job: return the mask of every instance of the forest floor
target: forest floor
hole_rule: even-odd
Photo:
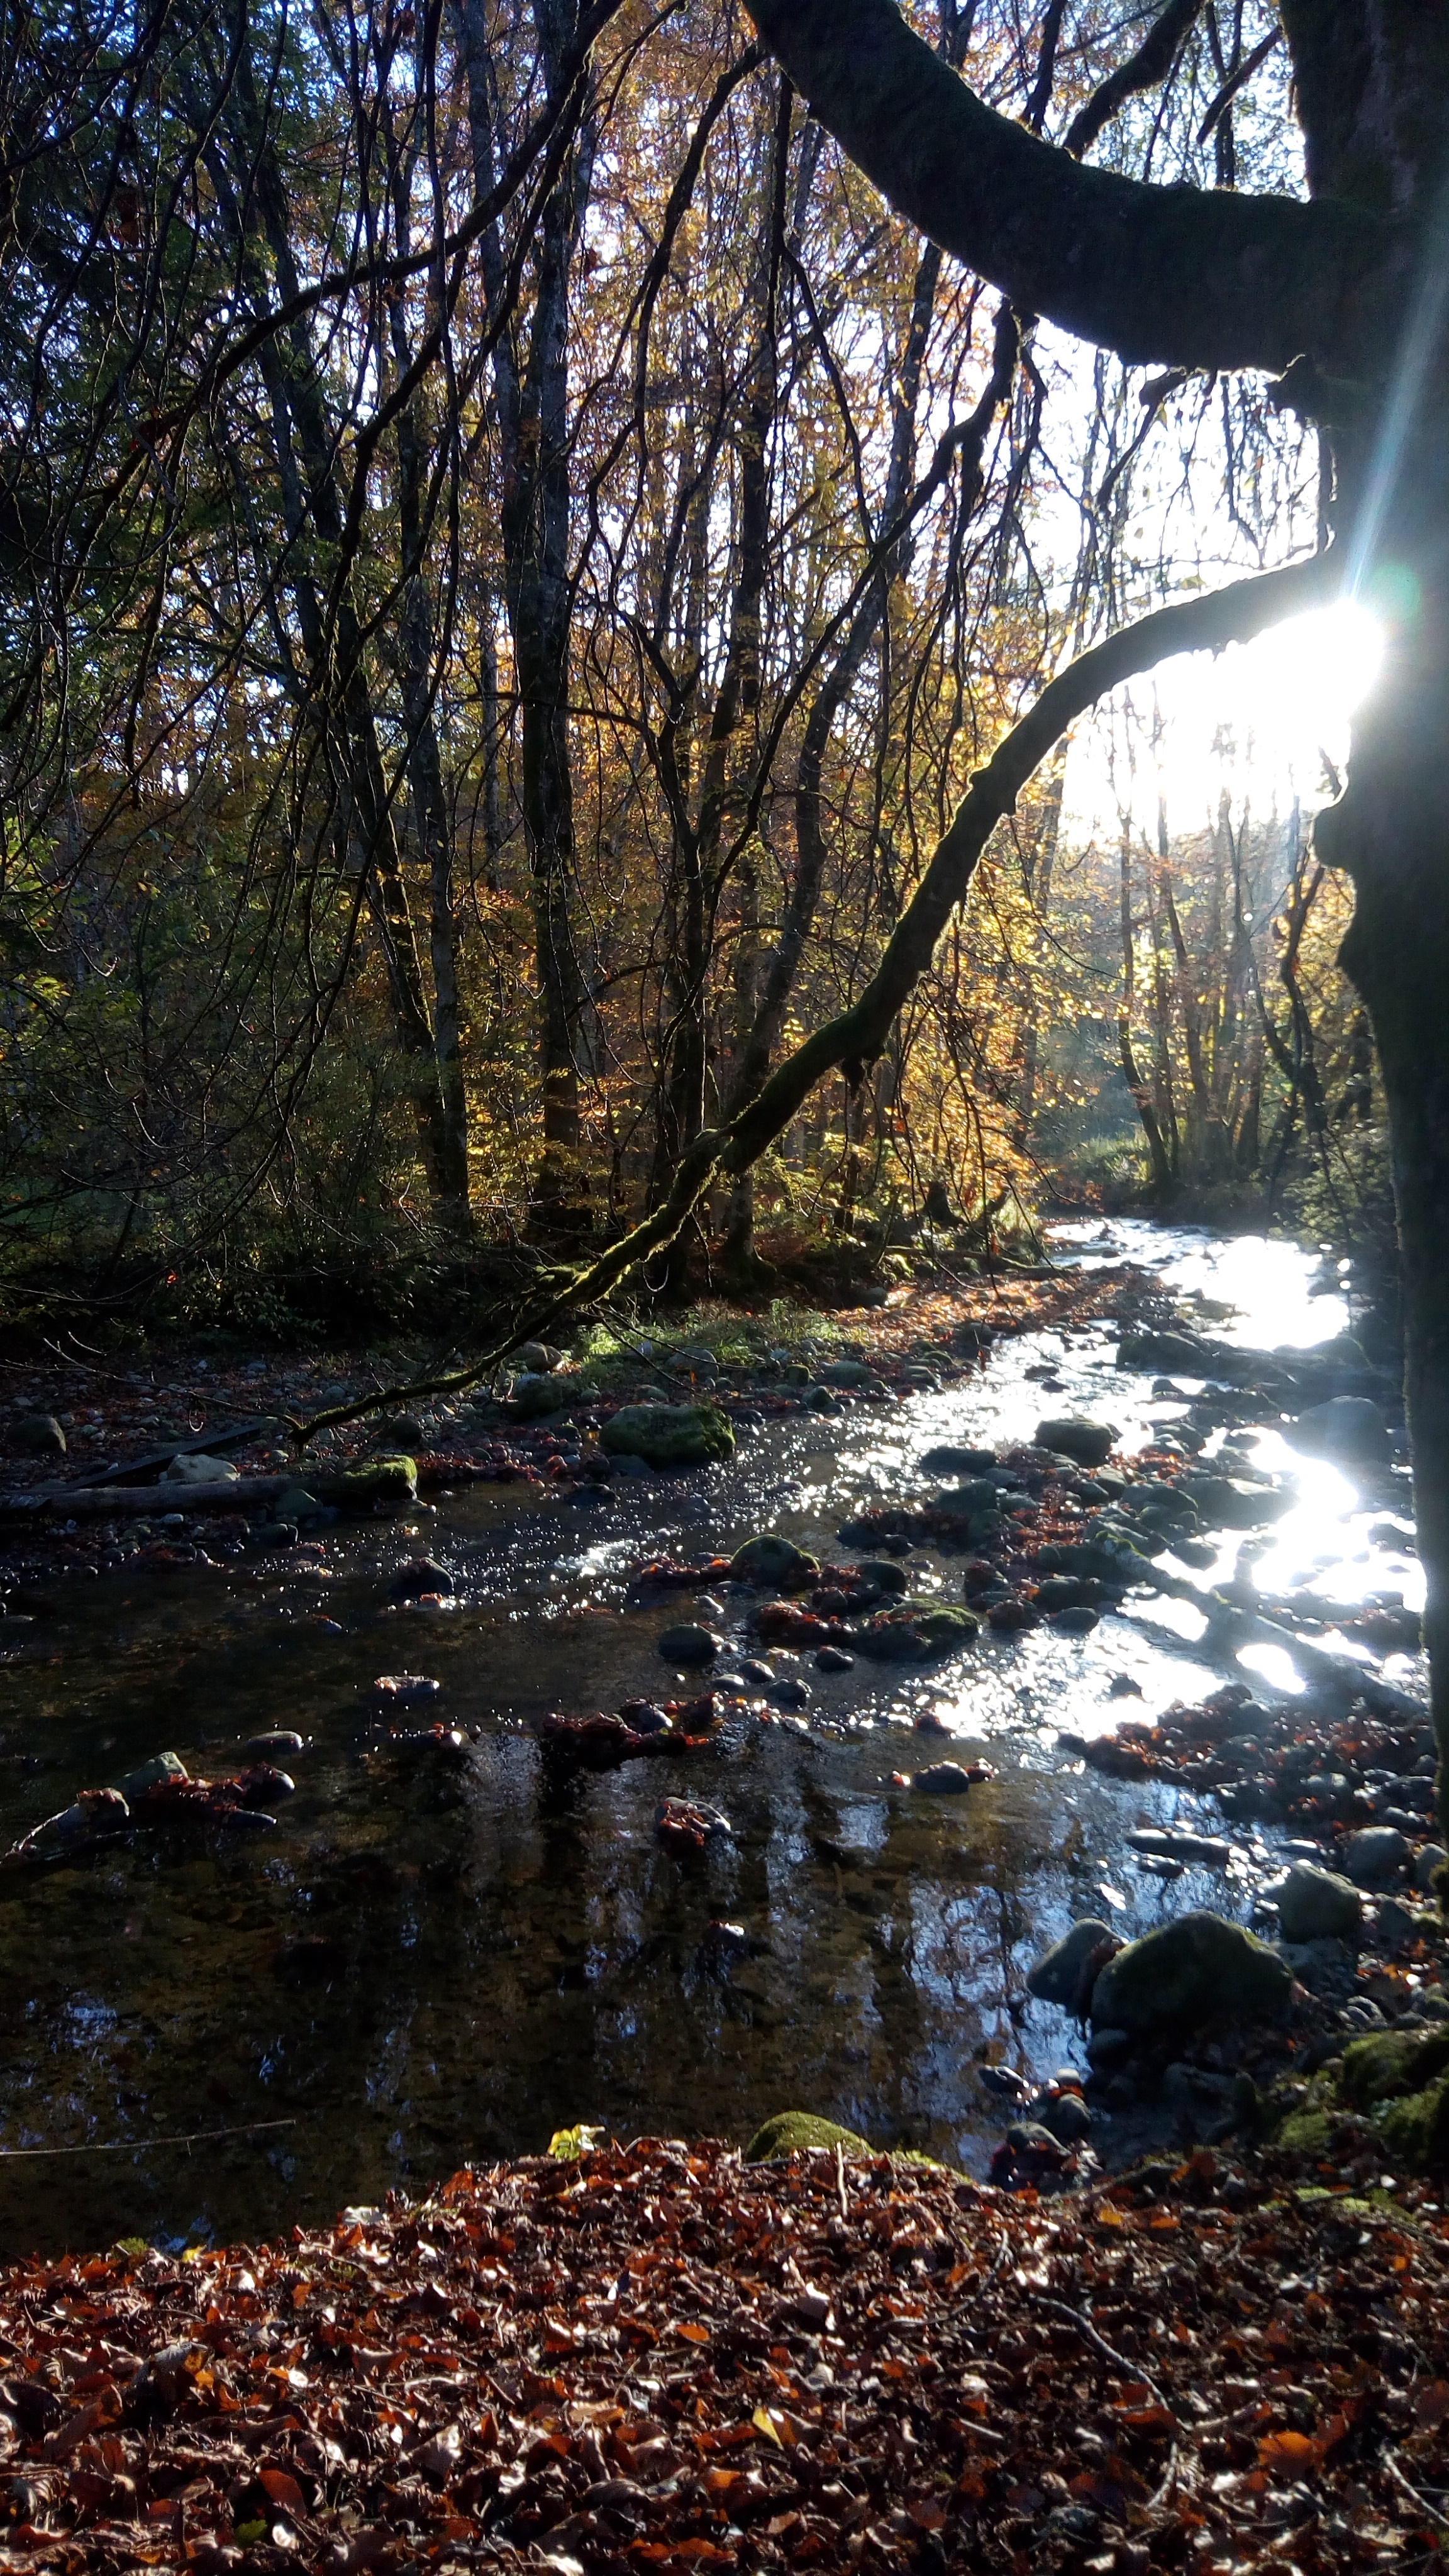
[[[175,2258],[131,2243],[102,2256],[17,2266],[0,2278],[2,2568],[356,2571],[489,2566],[576,2576],[711,2569],[1079,2571],[1106,2576],[1192,2568],[1201,2576],[1441,2567],[1449,2476],[1449,2222],[1438,2205],[1348,2188],[1309,2160],[1271,2151],[1196,2151],[1065,2198],[1005,2194],[938,2167],[824,2149],[753,2167],[720,2143],[648,2139],[458,2174],[420,2204],[345,2211],[331,2229],[262,2248],[192,2249]]]

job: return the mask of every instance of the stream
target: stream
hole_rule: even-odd
[[[276,1833],[190,1851],[133,1841],[0,1879],[0,2144],[7,2156],[0,2256],[143,2236],[164,2246],[256,2239],[476,2163],[542,2150],[554,2130],[584,2120],[630,2134],[747,2136],[772,2112],[801,2107],[983,2172],[1003,2117],[980,2075],[996,2059],[1040,2077],[1081,2052],[1065,2015],[1025,2001],[1026,1967],[1075,1917],[1107,1907],[1124,1938],[1194,1904],[1249,1918],[1282,1838],[1274,1826],[1228,1826],[1214,1801],[1094,1773],[1057,1742],[1207,1695],[1225,1674],[1192,1650],[1203,1623],[1188,1603],[1137,1596],[1088,1634],[991,1635],[945,1666],[816,1672],[803,1715],[730,1722],[682,1780],[647,1762],[550,1784],[531,1731],[546,1711],[610,1708],[665,1687],[656,1638],[692,1601],[626,1605],[627,1576],[644,1556],[727,1553],[752,1532],[775,1529],[828,1558],[851,1511],[936,1489],[919,1458],[932,1444],[1028,1440],[1041,1416],[1079,1411],[1116,1424],[1129,1454],[1183,1413],[1194,1388],[1116,1366],[1117,1332],[1101,1322],[1002,1341],[978,1373],[899,1403],[767,1422],[726,1466],[614,1484],[605,1500],[521,1485],[473,1487],[420,1514],[337,1533],[263,1566],[128,1572],[53,1588],[53,1615],[0,1641],[0,1769],[7,1843],[91,1784],[114,1780],[164,1747],[201,1773],[235,1768],[248,1737],[286,1727],[306,1738]],[[1316,1291],[1320,1257],[1293,1244],[1096,1220],[1053,1229],[1054,1260],[1146,1264],[1221,1337],[1254,1347],[1309,1346],[1347,1328],[1345,1299]],[[1422,1600],[1418,1560],[1381,1527],[1386,1504],[1266,1430],[1237,1455],[1295,1479],[1295,1501],[1256,1560],[1264,1592],[1306,1585],[1326,1607]],[[1123,1834],[1141,1823],[1199,1826],[1239,1846],[1228,1874],[1192,1868],[1169,1885],[1137,1868]],[[460,1755],[387,1743],[380,1674],[435,1680],[420,1715],[477,1733]],[[659,1847],[652,1822],[662,1786],[719,1804],[734,1829],[690,1869]],[[927,1798],[890,1778],[944,1754],[991,1761],[999,1776],[962,1799]],[[448,1569],[452,1596],[441,1608],[391,1602],[395,1569],[424,1549]],[[960,1562],[925,1551],[912,1562],[913,1589],[960,1601]],[[1298,1687],[1286,1656],[1247,1649],[1248,1678],[1273,1695]],[[730,1661],[746,1653],[747,1597],[730,1595],[723,1618]],[[1385,1677],[1422,1692],[1417,1657],[1385,1663]],[[705,1927],[726,1917],[744,1936],[722,1957]]]

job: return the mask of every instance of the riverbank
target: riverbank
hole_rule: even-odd
[[[458,2174],[421,2201],[347,2210],[334,2225],[275,2244],[166,2254],[137,2245],[0,2276],[6,2568],[287,2571],[493,2567],[586,2576],[710,2569],[1092,2571],[1092,2576],[1437,2567],[1449,2470],[1449,2221],[1428,2192],[1350,2192],[1311,2160],[1279,2152],[1198,2150],[1066,2199],[1002,2194],[947,2170],[828,2150],[752,2167],[715,2141],[644,2140]]]

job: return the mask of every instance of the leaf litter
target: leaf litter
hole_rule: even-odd
[[[721,2142],[605,2141],[583,2127],[560,2136],[555,2155],[457,2174],[423,2203],[359,2209],[281,2244],[167,2254],[131,2240],[108,2255],[15,2265],[0,2278],[0,2568],[258,2570],[542,2569],[556,2576],[683,2576],[712,2568],[1199,2572],[1438,2568],[1449,2470],[1449,2224],[1437,2209],[1353,2196],[1299,2156],[1198,2151],[1066,2198],[1002,2193],[940,2166],[828,2148],[757,2166]]]

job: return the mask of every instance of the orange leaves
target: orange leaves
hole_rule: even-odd
[[[259,2472],[259,2481],[273,2503],[292,2514],[306,2514],[307,2502],[296,2479],[287,2472],[273,2467],[266,2467]]]
[[[1269,2434],[1261,2440],[1258,2447],[1260,2463],[1265,2467],[1285,2467],[1295,2474],[1305,2466],[1316,2462],[1320,2456],[1319,2444],[1315,2438],[1289,2428]]]

